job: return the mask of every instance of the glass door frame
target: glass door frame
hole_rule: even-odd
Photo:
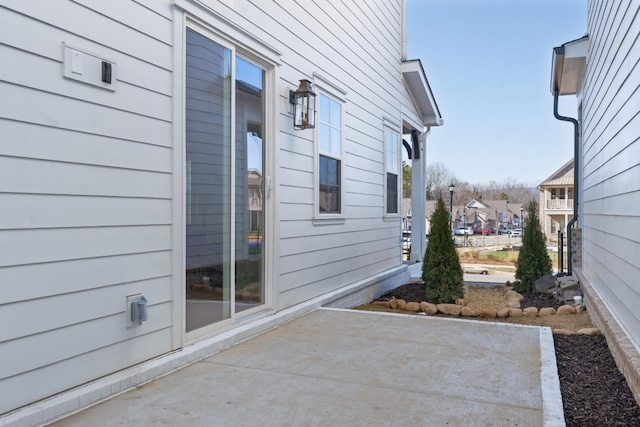
[[[180,40],[176,40],[181,46],[179,58],[181,66],[174,68],[181,71],[179,79],[174,76],[174,82],[180,82],[180,90],[175,92],[180,95],[179,125],[175,135],[180,135],[179,139],[180,149],[175,151],[180,157],[179,169],[180,183],[176,188],[181,190],[179,196],[174,198],[174,203],[179,204],[181,224],[174,224],[180,231],[179,239],[174,240],[181,246],[174,256],[175,263],[173,269],[176,287],[179,288],[180,301],[174,301],[179,308],[174,310],[174,326],[181,329],[180,345],[174,346],[176,348],[196,342],[201,339],[267,315],[273,311],[275,305],[274,274],[275,246],[274,242],[275,228],[275,201],[272,179],[275,170],[276,132],[275,120],[277,116],[275,89],[278,63],[269,55],[262,55],[257,53],[261,43],[257,43],[254,51],[246,46],[238,43],[198,20],[186,16],[182,27]],[[231,154],[231,189],[235,189],[236,109],[236,56],[241,57],[263,70],[263,128],[264,133],[263,156],[263,197],[264,221],[261,274],[263,284],[264,302],[254,307],[235,313],[235,292],[230,291],[230,318],[190,331],[186,332],[186,279],[185,275],[186,261],[186,163],[186,35],[187,29],[194,31],[231,51],[232,63],[231,94]],[[230,263],[231,267],[230,278],[231,285],[235,286],[235,235],[236,193],[231,191],[231,204]],[[175,289],[173,293],[174,299],[178,293]],[[174,166],[178,162],[174,158]],[[174,338],[178,335],[174,330]]]

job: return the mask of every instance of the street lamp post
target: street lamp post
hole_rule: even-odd
[[[467,224],[466,219],[466,205],[463,209],[463,216],[464,234],[464,242],[463,246],[467,247],[468,245],[468,238],[466,228]]]
[[[520,224],[522,232],[523,234],[524,232],[524,210],[522,206],[520,209],[521,216],[520,214]]]
[[[453,195],[455,188],[455,186],[452,182],[449,187],[450,197],[450,228],[453,232],[453,212],[452,207]]]

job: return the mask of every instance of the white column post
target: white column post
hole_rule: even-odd
[[[426,247],[426,148],[426,140],[430,130],[428,127],[426,131],[421,133],[419,139],[420,151],[418,160],[414,154],[412,157],[412,179],[411,202],[412,222],[411,253],[409,257],[409,262],[422,262]]]

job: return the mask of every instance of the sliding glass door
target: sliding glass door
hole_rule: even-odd
[[[264,69],[237,55],[231,47],[222,45],[189,28],[186,34],[186,109],[185,113],[186,141],[186,186],[185,203],[186,225],[186,330],[191,331],[234,317],[239,313],[264,304],[265,299],[263,265],[264,229],[263,179],[264,167]]]

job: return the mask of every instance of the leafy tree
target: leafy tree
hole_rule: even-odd
[[[436,303],[450,303],[463,296],[463,273],[454,244],[449,226],[449,213],[445,206],[443,199],[439,196],[435,210],[431,217],[431,224],[429,240],[423,261],[422,270],[422,278],[425,283],[427,300]]]
[[[403,190],[403,198],[411,198],[412,170],[411,166],[407,162],[403,160],[402,163],[402,168]]]
[[[525,227],[523,231],[522,246],[516,264],[516,272],[515,277],[521,282],[515,286],[518,292],[529,292],[533,291],[535,282],[537,279],[552,272],[552,267],[551,260],[546,249],[545,240],[539,221],[537,203],[531,200],[526,207],[527,215],[525,218]]]

